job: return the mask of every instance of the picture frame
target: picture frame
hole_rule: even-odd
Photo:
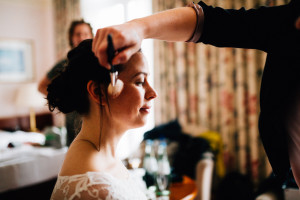
[[[33,80],[34,76],[33,53],[33,43],[31,40],[21,39],[16,39],[0,38],[0,82],[28,82]]]

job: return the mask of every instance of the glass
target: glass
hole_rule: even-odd
[[[169,195],[169,190],[168,190],[170,182],[170,172],[171,174],[169,159],[168,161],[167,148],[167,144],[165,140],[160,140],[160,141],[157,152],[157,156],[158,168],[156,178],[157,190],[157,194],[160,198],[158,199],[168,199]]]
[[[168,186],[169,182],[169,175],[167,174],[157,174],[156,179],[159,190],[162,191],[166,190]]]

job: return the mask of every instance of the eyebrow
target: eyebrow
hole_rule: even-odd
[[[143,72],[139,72],[137,73],[130,78],[132,79],[140,75],[140,74],[144,74],[146,76],[150,75],[148,74],[150,73]]]

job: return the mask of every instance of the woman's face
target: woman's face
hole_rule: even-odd
[[[149,70],[144,57],[142,53],[138,52],[125,64],[123,70],[119,74],[118,78],[123,81],[124,85],[123,90],[117,98],[108,97],[111,114],[112,119],[114,123],[127,125],[129,126],[125,128],[135,128],[145,125],[147,116],[149,114],[151,107],[151,102],[157,95],[156,91],[150,86],[148,80],[149,74]]]
[[[93,35],[92,35],[90,27],[86,24],[80,24],[75,27],[74,32],[72,36],[72,40],[73,46],[74,48],[78,46],[80,43],[81,42],[86,39],[92,39],[93,37]]]

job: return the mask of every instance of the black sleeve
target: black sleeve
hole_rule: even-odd
[[[59,73],[63,71],[64,68],[66,63],[67,63],[67,59],[64,59],[55,64],[55,66],[46,74],[48,75],[46,75],[49,80],[51,80],[55,78]]]
[[[231,9],[225,9],[218,7],[207,6],[202,0],[199,4],[203,8],[204,14],[204,25],[202,35],[198,42],[202,42],[206,44],[210,44],[219,47],[231,47],[255,49],[264,50],[262,51],[268,52],[279,35],[285,36],[284,32],[294,26],[292,19],[295,19],[295,16],[291,16],[291,5],[289,4],[281,6],[267,7],[260,7],[256,9],[252,9],[246,10],[244,7],[237,10]]]

